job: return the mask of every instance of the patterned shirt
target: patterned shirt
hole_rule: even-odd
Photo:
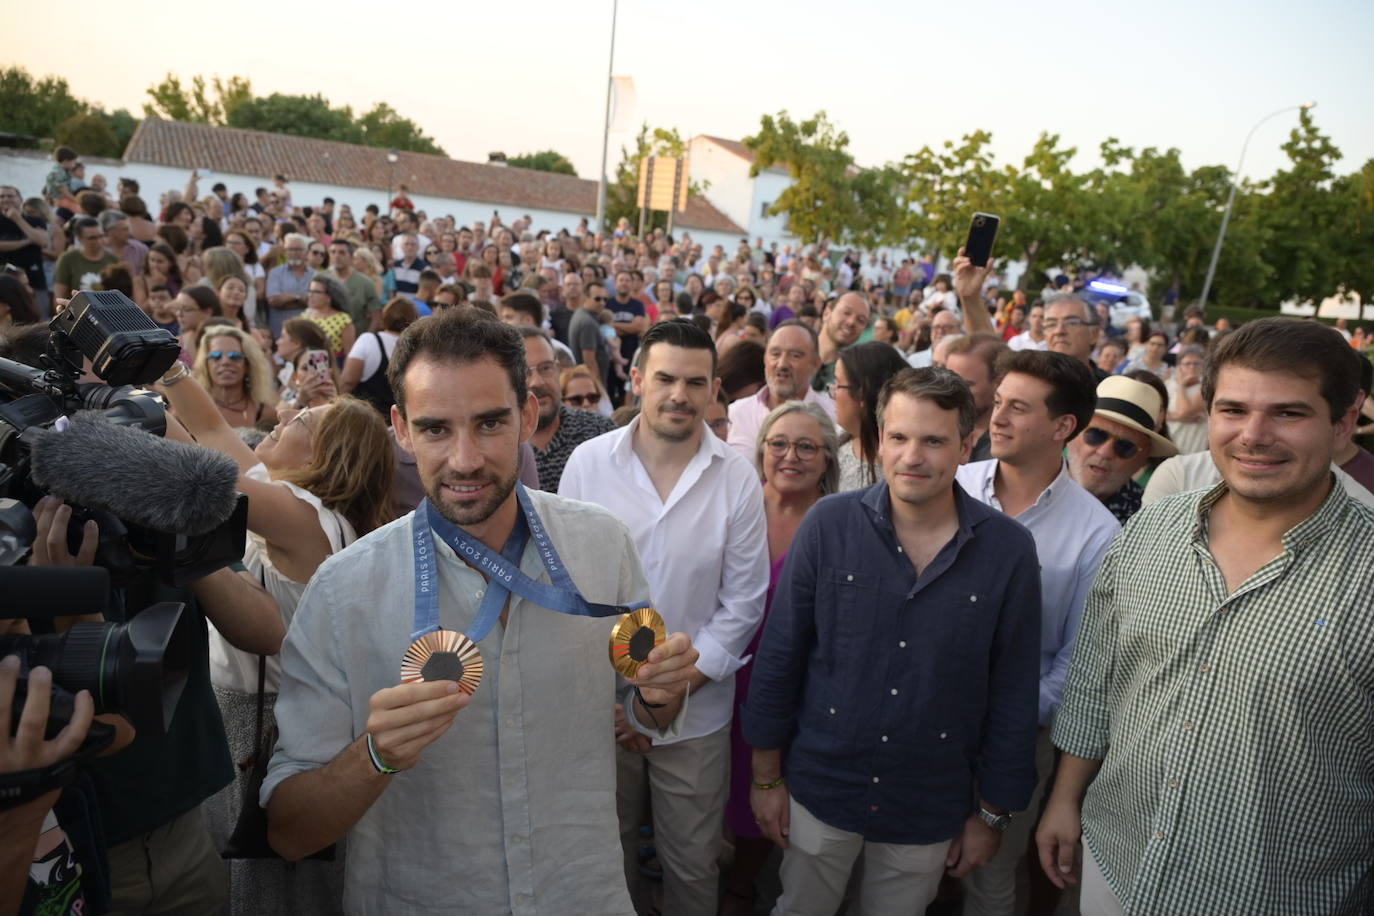
[[[1179,494],[1142,509],[1111,547],[1087,602],[1073,665],[1054,731],[1055,744],[1072,755],[1103,762],[1083,801],[1083,838],[1129,914],[1364,914],[1374,905],[1374,514],[1336,486],[1317,511],[1282,536],[1283,550],[1231,593],[1206,541],[1209,512],[1227,488],[1223,482],[1210,490]]]
[[[597,412],[570,408],[561,404],[559,428],[544,450],[535,449],[536,461],[539,477],[539,488],[547,492],[557,492],[564,468],[573,451],[582,443],[617,428],[613,421]]]
[[[1140,510],[1144,491],[1142,486],[1134,480],[1128,479],[1121,489],[1106,502],[1105,506],[1123,526],[1136,513]]]

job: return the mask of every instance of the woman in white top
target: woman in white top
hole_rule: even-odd
[[[400,334],[419,317],[414,304],[408,297],[396,297],[390,301],[382,311],[380,321],[382,330],[361,334],[346,357],[340,380],[340,390],[345,394],[352,394],[374,405],[389,422],[389,409],[394,400],[390,395],[390,388],[385,373]]]
[[[392,518],[390,494],[394,458],[388,429],[370,405],[344,396],[325,406],[283,411],[275,430],[253,451],[236,436],[203,388],[174,373],[169,383],[157,386],[178,418],[199,443],[232,457],[241,469],[237,488],[248,497],[248,539],[243,563],[277,601],[287,627],[309,579],[326,558]],[[331,913],[341,909],[342,861],[300,863],[291,868],[279,860],[233,860],[229,866],[232,913],[270,914]],[[259,658],[234,648],[212,628],[210,652],[211,676],[232,754],[241,761],[254,752]],[[236,823],[248,773],[243,771],[235,782],[203,804],[207,827],[222,846]],[[275,725],[270,713],[275,701],[280,670],[274,657],[265,664],[264,727]]]

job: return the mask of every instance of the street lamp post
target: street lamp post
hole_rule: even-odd
[[[598,185],[595,231],[600,232],[604,225],[606,201],[606,175],[612,88],[613,84],[614,52],[616,22],[618,11],[618,0],[613,0],[613,12],[611,28],[610,46],[603,127],[603,145]]]
[[[1206,304],[1218,262],[1232,210],[1248,144],[1259,127],[1273,118],[1294,110],[1309,110],[1317,104],[1314,100],[1297,106],[1289,106],[1276,111],[1264,117],[1251,128],[1243,144],[1238,165],[1232,180],[1218,235],[1211,258],[1201,295],[1198,302],[1198,307],[1205,312]]]
[[[386,158],[389,165],[388,190],[387,192],[386,209],[388,215],[390,214],[393,197],[394,175],[394,168],[399,159],[399,151],[395,148],[390,148],[386,154]]]

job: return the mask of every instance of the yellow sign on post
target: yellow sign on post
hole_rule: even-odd
[[[641,236],[645,219],[645,212],[653,210],[670,212],[669,223],[671,227],[673,215],[686,209],[689,179],[688,172],[689,160],[685,157],[644,157],[640,163],[637,204],[641,211]]]

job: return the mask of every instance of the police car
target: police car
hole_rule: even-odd
[[[1097,279],[1089,282],[1080,294],[1094,308],[1100,303],[1106,304],[1109,309],[1112,327],[1124,329],[1128,321],[1133,317],[1139,317],[1147,322],[1154,322],[1154,313],[1148,300],[1143,294],[1120,283],[1103,279]]]

